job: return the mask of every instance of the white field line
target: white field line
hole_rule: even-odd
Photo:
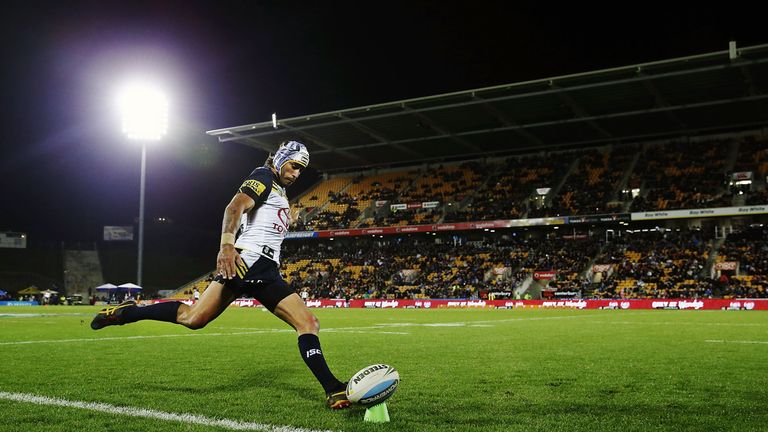
[[[189,337],[219,336],[243,335],[288,332],[292,332],[295,330],[285,329],[272,329],[266,330],[242,332],[224,333],[200,333],[178,334],[154,335],[147,335],[116,337],[88,338],[72,339],[50,340],[34,340],[24,341],[0,342],[0,346],[5,345],[19,345],[32,344],[55,343],[90,342],[110,341],[119,340],[136,340],[147,339],[166,338]]]
[[[75,401],[23,393],[0,392],[0,399],[18,402],[49,406],[56,406],[82,409],[116,415],[147,418],[152,419],[223,428],[234,430],[246,430],[272,432],[321,432],[316,430],[289,426],[283,426],[246,422],[237,420],[212,418],[190,413],[173,413],[141,408],[124,406],[118,406],[102,403]]]
[[[78,313],[0,313],[0,318],[12,317],[15,318],[30,318],[49,317],[72,316],[92,316],[92,314]]]
[[[320,332],[327,333],[348,333],[371,334],[383,334],[404,335],[408,335],[411,333],[405,332],[378,331],[362,331],[354,329],[345,329],[340,328],[336,329],[325,329]]]
[[[379,330],[384,328],[401,327],[488,327],[488,324],[504,323],[509,322],[529,321],[552,320],[602,316],[598,314],[589,314],[587,315],[575,315],[548,317],[522,318],[513,318],[493,320],[464,321],[456,322],[415,323],[409,323],[405,322],[399,323],[379,323],[371,326],[357,327],[326,328],[322,328],[321,332],[345,331],[374,330]],[[231,328],[247,330],[250,328],[217,327],[221,329]]]
[[[464,321],[456,322],[422,323],[382,323],[376,324],[376,327],[457,327],[474,326],[472,325],[505,323],[510,322],[533,321],[568,319],[604,316],[599,314],[586,314],[584,315],[575,315],[548,317],[522,318],[513,318],[493,320]]]
[[[727,326],[750,327],[764,327],[768,328],[768,324],[754,323],[719,323],[697,322],[657,321],[640,322],[638,321],[603,321],[593,320],[589,323],[608,324],[644,325],[684,325],[707,326]]]
[[[710,343],[726,343],[747,344],[768,344],[768,341],[759,341],[739,340],[705,340],[705,342]]]
[[[588,315],[576,315],[549,317],[527,318],[514,318],[494,320],[436,323],[383,323],[365,327],[347,327],[322,329],[321,332],[356,332],[378,334],[411,334],[404,332],[390,332],[381,330],[394,327],[458,327],[475,326],[480,327],[484,324],[492,324],[509,322],[551,320],[601,316],[597,314],[590,314]],[[48,340],[39,340],[0,342],[0,346],[9,345],[19,345],[53,343],[93,342],[121,340],[132,340],[185,337],[220,336],[230,336],[286,332],[291,332],[295,330],[285,329],[258,329],[249,331],[226,333],[196,333],[115,337]],[[374,330],[370,332],[361,332],[361,330]]]
[[[23,345],[40,344],[63,343],[91,342],[112,341],[120,341],[150,339],[167,338],[196,337],[215,336],[234,336],[273,333],[294,333],[293,329],[264,329],[248,331],[220,333],[199,333],[177,334],[155,335],[146,335],[115,337],[88,338],[50,340],[35,340],[4,342],[0,342],[0,346],[11,345]],[[375,334],[383,334],[406,335],[411,334],[406,332],[376,331],[360,331],[362,328],[331,328],[322,330],[322,332],[337,332]],[[380,327],[375,329],[382,330]]]
[[[411,333],[407,332],[402,332],[380,331],[385,329],[379,326],[378,326],[369,326],[365,327],[352,327],[330,328],[321,328],[321,333],[328,333],[332,332],[341,333],[350,333],[373,334],[390,334],[407,335]],[[246,330],[256,330],[256,328],[240,327],[228,327],[220,326],[216,328],[223,329]],[[362,331],[364,330],[375,330],[373,331]]]

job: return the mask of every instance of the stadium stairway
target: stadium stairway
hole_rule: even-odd
[[[533,275],[531,274],[517,287],[515,288],[514,293],[515,298],[520,297],[522,297],[526,291],[530,288],[533,282]]]
[[[726,239],[725,237],[714,239],[711,250],[709,252],[707,260],[704,265],[701,276],[708,276],[711,274],[714,264],[718,261],[719,251]]]
[[[733,172],[739,154],[740,142],[739,140],[732,140],[727,158],[725,162],[724,169],[724,173],[729,173]]]
[[[636,151],[632,160],[626,170],[617,188],[614,192],[613,199],[614,200],[618,199],[619,193],[620,191],[628,189],[629,180],[633,173],[641,156],[642,152],[640,151]],[[628,212],[630,207],[632,203],[631,199],[623,203],[621,210],[621,212]]]
[[[311,221],[332,203],[327,194],[329,190],[339,194],[347,190],[351,186],[354,176],[346,176],[340,176],[329,180],[325,179],[317,183],[304,193],[295,199],[294,203],[301,203],[306,206],[305,198],[315,194],[321,194],[317,199],[321,202],[310,211],[302,210],[299,216],[306,222]],[[336,191],[334,185],[341,185]]]
[[[488,185],[488,183],[498,175],[502,168],[500,163],[490,164],[491,169],[488,170],[487,174],[481,184],[474,188],[458,203],[458,208],[454,211],[462,211],[477,198],[480,196],[480,191],[485,189]],[[439,222],[442,223],[446,216],[446,209],[444,209],[443,214]]]
[[[735,194],[737,195],[734,195],[732,200],[731,205],[736,207],[740,206],[744,206],[746,203],[747,196],[745,195]]]
[[[208,272],[191,281],[186,283],[180,287],[165,295],[164,298],[173,299],[181,299],[181,300],[193,298],[193,290],[196,286],[201,295],[203,293],[209,284],[208,277],[213,275],[215,273],[215,269]]]
[[[581,158],[577,156],[570,165],[568,169],[562,177],[558,183],[549,193],[546,198],[546,206],[551,207],[555,201],[555,197],[557,197],[571,174],[574,173],[579,165]]]
[[[69,250],[65,249],[63,252],[64,264],[64,284],[68,295],[79,294],[86,298],[95,293],[95,287],[104,284],[104,279],[101,264],[97,250]]]

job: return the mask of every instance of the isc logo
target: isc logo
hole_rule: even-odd
[[[306,357],[308,358],[313,355],[319,354],[322,355],[322,353],[320,349],[311,349],[306,352]]]

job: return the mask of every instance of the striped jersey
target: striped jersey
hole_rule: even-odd
[[[256,204],[251,210],[241,216],[240,234],[235,244],[237,248],[251,251],[274,261],[279,265],[280,252],[283,239],[287,234],[290,222],[290,208],[285,189],[279,182],[277,177],[269,167],[259,167],[254,170],[239,188],[239,192],[246,194],[254,200]]]

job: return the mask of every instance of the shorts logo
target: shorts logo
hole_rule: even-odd
[[[242,185],[240,189],[249,189],[256,193],[257,196],[261,196],[264,192],[266,190],[266,186],[262,183],[256,180],[246,180]]]
[[[306,357],[308,358],[313,355],[320,354],[318,355],[322,355],[322,353],[320,349],[311,349],[306,352]]]

